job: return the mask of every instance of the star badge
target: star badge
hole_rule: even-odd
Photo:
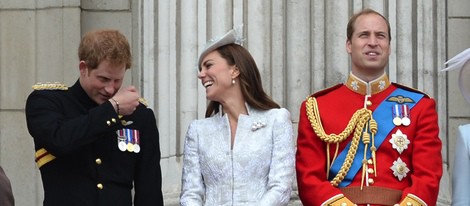
[[[359,88],[359,85],[357,81],[353,81],[351,82],[351,86],[356,92]]]
[[[386,84],[387,83],[383,80],[382,79],[379,83],[378,87],[381,91],[382,90],[385,88]]]
[[[400,129],[399,128],[395,134],[392,134],[392,138],[388,141],[391,143],[393,148],[397,150],[400,154],[406,149],[407,149],[410,142],[407,137],[407,135],[402,133]]]
[[[398,158],[397,160],[393,162],[393,164],[390,168],[393,172],[394,176],[396,176],[400,181],[405,177],[406,177],[408,172],[410,171],[405,162],[403,162],[398,156]]]

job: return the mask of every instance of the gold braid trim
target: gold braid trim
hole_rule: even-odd
[[[48,82],[44,83],[36,83],[36,84],[32,86],[33,90],[65,90],[63,91],[68,90],[68,87],[65,85],[61,83],[57,82],[53,83]]]
[[[357,206],[353,202],[343,195],[338,196],[340,197],[333,198],[325,202],[322,206]]]
[[[322,125],[317,102],[315,97],[308,97],[306,104],[306,112],[309,120],[314,131],[319,138],[323,141],[327,143],[327,150],[329,150],[329,144],[336,143],[337,145],[351,135],[351,134],[354,129],[353,139],[352,137],[351,145],[346,156],[346,158],[341,167],[337,175],[331,180],[331,184],[336,187],[337,187],[342,180],[343,180],[350,168],[354,159],[358,146],[360,140],[365,126],[372,117],[372,112],[366,108],[358,109],[353,115],[345,129],[339,134],[326,134]],[[327,168],[327,175],[329,174],[330,162],[329,152],[327,154],[327,160],[328,164]],[[335,153],[335,158],[337,155]]]
[[[418,197],[412,194],[408,194],[400,203],[399,205],[402,206],[427,206],[427,204],[422,200]]]

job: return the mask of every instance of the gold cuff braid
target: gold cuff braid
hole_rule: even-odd
[[[355,204],[347,198],[345,196],[341,196],[341,197],[331,200],[322,205],[323,206],[356,206],[356,204]]]
[[[420,199],[413,195],[408,194],[405,198],[401,201],[400,206],[427,206],[427,204]]]

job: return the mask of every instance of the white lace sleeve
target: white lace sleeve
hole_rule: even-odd
[[[183,171],[182,176],[182,185],[180,197],[180,206],[196,206],[203,205],[204,199],[205,189],[203,181],[199,159],[198,144],[197,121],[193,121],[190,125],[187,132],[185,140],[184,149]]]
[[[283,108],[279,110],[274,122],[272,134],[273,145],[272,152],[272,162],[271,162],[268,180],[267,191],[263,196],[258,205],[274,206],[277,205],[287,205],[290,199],[292,185],[295,175],[295,151],[293,139],[293,129],[289,111]]]

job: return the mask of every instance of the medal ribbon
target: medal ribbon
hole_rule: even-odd
[[[127,129],[125,129],[127,136],[126,134],[127,139],[126,137],[126,143],[131,143],[132,145],[133,141],[133,135],[134,137],[132,130],[130,129],[125,128]]]
[[[394,110],[393,113],[393,117],[397,117],[400,118],[402,117],[402,113],[400,109],[400,105],[396,104],[391,108]]]
[[[403,106],[402,104],[402,111],[403,117],[408,117],[409,108],[408,105],[404,104]]]
[[[133,130],[133,143],[135,144],[139,144],[139,138],[138,140],[139,136],[139,131],[137,130]]]
[[[424,95],[423,94],[409,91],[399,88],[398,88],[390,94],[375,110],[372,115],[377,122],[378,126],[378,130],[375,136],[375,145],[378,150],[380,146],[386,138],[387,136],[395,126],[391,121],[385,121],[392,116],[390,109],[397,102],[387,101],[386,100],[393,96],[402,95],[400,96],[408,97],[414,101],[414,103],[410,103],[406,102],[402,104],[408,105],[410,110],[421,100]],[[359,141],[357,151],[350,169],[342,182],[337,186],[341,188],[348,186],[352,181],[362,166],[362,160],[364,156],[364,148],[365,146],[362,141]],[[347,153],[351,145],[351,142],[349,142],[345,149],[340,153],[335,161],[331,167],[329,176],[331,179],[336,176],[346,158]],[[367,149],[367,159],[371,158],[371,151]]]

